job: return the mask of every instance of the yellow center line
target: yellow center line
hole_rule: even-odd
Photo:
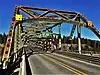
[[[56,60],[57,58],[56,56],[56,59],[55,60],[62,64],[65,66],[66,66],[78,72],[84,74],[82,75],[87,75],[87,74],[76,69],[67,65],[68,64],[65,64],[57,60]],[[55,58],[51,56],[46,54],[46,56],[51,57],[53,59]],[[59,59],[59,58],[58,57],[58,59]],[[62,61],[62,60],[61,59],[61,61]]]
[[[47,56],[43,55],[40,55],[43,57],[55,63],[68,70],[78,75],[87,75],[87,74],[75,69],[76,68],[73,68],[57,60]]]

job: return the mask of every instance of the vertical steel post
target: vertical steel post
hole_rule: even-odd
[[[94,44],[94,49],[98,48],[97,47],[96,44],[96,40]]]
[[[78,49],[80,55],[81,53],[81,29],[80,25],[77,25],[77,29],[78,39]],[[79,17],[77,19],[80,23],[80,17]]]
[[[51,50],[51,46],[50,46],[52,43],[52,39],[50,38],[49,43],[49,47]],[[51,33],[52,33],[52,29],[47,30]],[[49,36],[51,37],[53,36]]]
[[[14,53],[18,52],[17,51],[17,25],[15,28],[14,40]],[[14,62],[17,57],[17,53],[14,57]]]
[[[58,25],[59,31],[59,50],[61,50],[61,25]]]

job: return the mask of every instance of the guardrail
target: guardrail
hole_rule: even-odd
[[[21,69],[22,73],[21,71],[22,74],[20,75],[27,75],[26,72],[26,60],[25,55],[25,51],[23,51],[24,55],[22,56],[22,60],[21,64],[23,65],[21,67],[22,71]]]
[[[67,56],[77,59],[91,63],[98,65],[100,65],[100,57],[96,57],[85,55],[80,54],[76,53],[72,53],[64,51],[55,51],[55,53],[61,54]]]
[[[14,74],[19,75],[26,75],[26,54],[24,49],[22,48],[24,47],[20,48],[17,52],[12,54],[9,58],[9,60],[8,64],[7,69],[2,69],[3,60],[2,63],[0,66],[1,66],[0,71],[0,75],[16,75]],[[17,53],[17,58],[16,56]]]

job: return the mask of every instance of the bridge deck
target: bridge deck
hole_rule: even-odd
[[[76,75],[74,74],[79,75],[79,74],[83,75],[87,75],[85,74],[92,75],[90,74],[95,75],[99,75],[100,73],[100,66],[91,65],[89,62],[89,64],[87,63],[82,62],[82,61],[71,58],[67,56],[62,55],[54,53],[53,54],[49,53],[44,53],[42,54],[35,54],[31,55],[28,59],[30,67],[32,74],[33,75],[42,75],[40,74],[45,75],[59,75],[57,74],[62,75],[67,75],[65,74],[72,75]]]

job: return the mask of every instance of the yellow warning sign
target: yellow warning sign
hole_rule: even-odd
[[[16,14],[16,16],[15,16],[17,21],[22,21],[22,15]]]
[[[92,22],[90,21],[88,21],[88,26],[91,27],[92,27]]]

